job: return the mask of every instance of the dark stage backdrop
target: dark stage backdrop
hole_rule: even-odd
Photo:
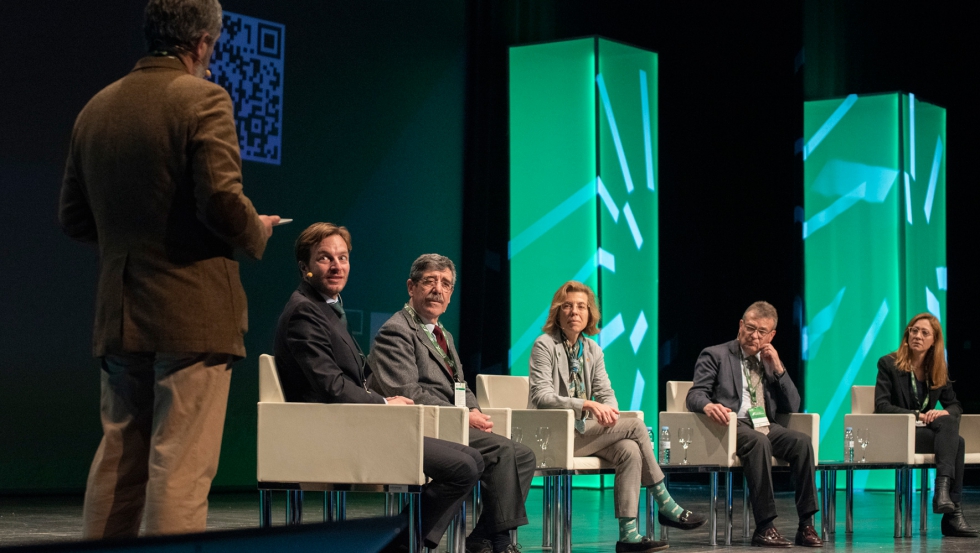
[[[244,188],[260,212],[295,218],[295,223],[276,229],[262,262],[242,262],[242,275],[249,302],[248,357],[235,365],[217,486],[251,486],[255,480],[255,431],[258,354],[270,351],[277,316],[299,280],[291,246],[300,231],[314,221],[327,220],[346,225],[353,234],[352,271],[344,297],[347,308],[362,311],[359,340],[366,349],[372,325],[403,306],[410,262],[421,253],[439,252],[459,261],[461,248],[465,25],[464,4],[455,0],[415,2],[272,2],[224,0],[224,10],[285,25],[284,110],[281,165],[244,161]],[[4,56],[0,130],[0,207],[9,236],[0,247],[0,352],[0,491],[81,489],[101,434],[98,417],[99,375],[90,350],[97,258],[96,251],[62,236],[56,219],[58,190],[72,124],[77,113],[93,94],[129,71],[144,51],[141,23],[144,1],[86,2],[16,0],[0,4],[0,45],[12,55]],[[453,332],[458,328],[461,283],[444,321]]]

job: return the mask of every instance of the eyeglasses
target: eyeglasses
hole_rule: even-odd
[[[435,287],[437,284],[441,284],[442,288],[450,291],[454,289],[454,284],[446,279],[441,279],[437,277],[430,276],[422,279],[419,281],[419,285],[424,288],[427,289]]]
[[[743,323],[743,327],[746,333],[751,336],[756,334],[760,337],[764,337],[770,334],[773,331],[770,329],[760,328],[755,326],[748,323]]]
[[[909,335],[913,336],[917,336],[921,335],[924,338],[928,338],[932,336],[932,332],[927,329],[922,329],[918,327],[911,327],[908,331]]]

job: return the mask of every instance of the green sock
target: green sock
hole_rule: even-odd
[[[680,516],[685,511],[672,498],[667,490],[663,480],[653,486],[655,500],[659,508],[659,512],[672,521],[678,521]]]
[[[637,518],[633,517],[623,517],[619,519],[620,539],[621,542],[630,543],[638,543],[642,541],[642,537],[638,532],[638,525]]]

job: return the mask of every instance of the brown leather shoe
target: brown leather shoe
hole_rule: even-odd
[[[792,543],[781,536],[775,527],[771,526],[763,530],[756,530],[752,538],[752,543],[754,546],[765,547],[792,547]]]
[[[822,547],[823,543],[816,531],[813,525],[805,525],[799,529],[796,535],[795,540],[796,545],[808,547]]]

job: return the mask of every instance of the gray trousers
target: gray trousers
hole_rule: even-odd
[[[475,449],[482,455],[484,466],[480,479],[484,505],[483,512],[474,531],[477,536],[487,536],[528,524],[525,503],[536,467],[535,455],[529,447],[504,437],[470,427],[469,446]]]
[[[664,475],[658,464],[644,423],[638,418],[620,418],[613,427],[604,427],[592,422],[587,426],[584,434],[575,433],[574,456],[596,456],[615,464],[615,474],[614,495],[616,518],[638,517],[640,488],[652,485],[664,479]]]

